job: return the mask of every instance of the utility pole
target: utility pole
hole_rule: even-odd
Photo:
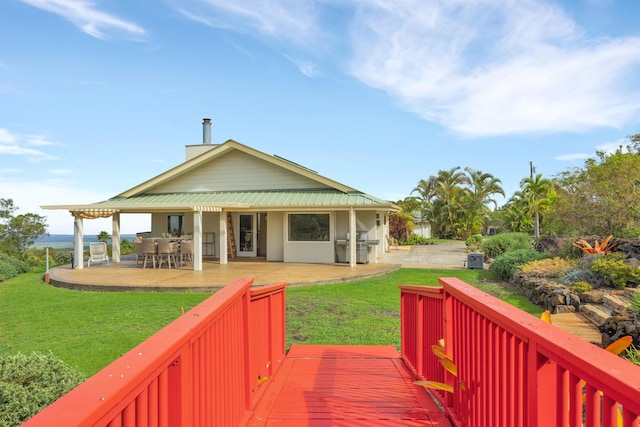
[[[534,238],[539,238],[540,236],[539,219],[539,215],[536,208],[535,216],[534,231]],[[535,171],[535,166],[534,166],[532,161],[530,161],[530,178],[533,185],[533,179]],[[535,195],[533,195],[534,199],[534,205],[535,203]]]

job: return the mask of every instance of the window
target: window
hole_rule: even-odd
[[[169,215],[168,218],[167,232],[171,234],[176,236],[180,236],[184,234],[184,215]]]
[[[288,214],[288,241],[329,241],[330,237],[330,214]]]

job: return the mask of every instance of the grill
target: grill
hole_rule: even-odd
[[[368,256],[370,251],[371,246],[378,245],[380,240],[369,240],[367,231],[356,231],[356,263],[365,264],[369,262]],[[350,234],[347,233],[346,239],[336,239],[335,243],[336,249],[336,254],[337,262],[342,263],[350,263]]]

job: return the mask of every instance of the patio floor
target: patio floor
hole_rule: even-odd
[[[68,265],[50,269],[50,283],[55,286],[72,289],[106,291],[175,291],[212,292],[239,278],[246,277],[254,278],[254,286],[281,283],[286,283],[291,286],[337,283],[383,275],[400,268],[400,264],[359,264],[353,268],[346,264],[314,264],[271,262],[253,259],[249,260],[233,260],[223,266],[216,260],[204,260],[202,271],[193,271],[190,265],[181,268],[143,269],[136,265],[135,258],[124,257],[121,262],[107,266],[106,264],[95,264],[88,268],[74,270]]]

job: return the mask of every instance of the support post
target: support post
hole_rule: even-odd
[[[83,218],[79,216],[74,216],[74,255],[72,268],[77,269],[83,269],[84,257],[83,230]]]
[[[354,208],[352,206],[349,213],[349,245],[350,267],[355,267],[357,262],[356,255],[357,257],[356,238],[357,240],[356,231],[356,217]]]
[[[194,252],[193,271],[202,271],[202,261],[203,257],[202,250],[203,233],[202,228],[202,218],[203,216],[202,211],[194,211],[193,216],[194,229],[193,240]]]
[[[112,262],[116,263],[120,263],[121,259],[121,245],[120,222],[120,212],[115,212],[112,217]]]
[[[219,229],[219,247],[220,245],[219,263],[222,265],[228,263],[228,256],[227,251],[228,253],[227,242],[227,229],[226,212],[222,211],[220,212]]]

